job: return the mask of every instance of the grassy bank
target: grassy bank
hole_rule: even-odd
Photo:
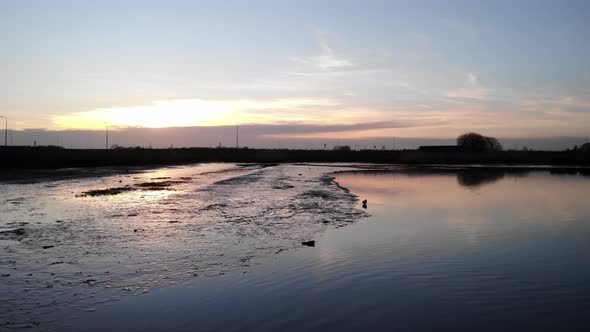
[[[1,147],[0,152],[0,169],[27,169],[103,166],[132,166],[177,164],[201,162],[233,162],[272,163],[297,162],[360,162],[383,163],[424,164],[501,164],[544,165],[571,165],[590,166],[590,154],[571,151],[556,152],[552,151],[504,151],[480,153],[452,152],[431,152],[415,150],[384,151],[380,150],[344,151],[268,149],[192,148],[164,149],[115,149],[111,150],[89,149],[64,149],[56,147]]]

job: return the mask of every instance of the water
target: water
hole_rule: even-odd
[[[269,168],[241,170],[246,175],[229,176],[230,189],[217,181],[205,187],[217,194],[206,197],[233,197],[244,204],[232,205],[243,209],[231,214],[229,220],[245,215],[249,217],[237,238],[254,240],[242,245],[224,239],[237,224],[221,223],[216,233],[223,245],[200,247],[208,252],[224,252],[232,263],[246,250],[256,253],[249,268],[228,262],[224,275],[199,277],[175,286],[151,287],[148,294],[121,297],[119,301],[102,305],[93,303],[90,311],[64,311],[50,315],[58,323],[45,325],[60,330],[192,331],[363,330],[585,330],[590,322],[590,217],[590,178],[579,175],[533,171],[507,172],[499,170],[470,171],[451,169],[380,171],[352,171],[340,168],[286,165]],[[335,175],[337,183],[362,199],[367,199],[369,217],[363,217],[361,203],[327,180],[322,173],[347,170]],[[264,223],[277,237],[270,249],[255,249],[255,243],[268,240],[257,231]],[[262,192],[279,193],[265,198],[270,205],[241,197],[254,191],[258,197]],[[171,265],[169,272],[157,272],[160,277],[173,275],[193,253]],[[317,239],[316,247],[300,247],[298,239]],[[294,199],[302,200],[298,209],[279,207]],[[278,216],[261,223],[269,211]],[[215,260],[191,259],[201,265]],[[249,180],[250,174],[258,174],[255,182]],[[278,228],[267,224],[281,220]],[[230,213],[222,207],[219,213]],[[105,290],[92,288],[100,294]]]
[[[0,184],[0,279],[0,328],[28,327],[46,330],[81,312],[94,311],[98,305],[115,302],[127,296],[146,293],[158,288],[191,283],[196,279],[222,275],[232,272],[245,273],[261,258],[295,247],[330,227],[339,227],[358,220],[365,213],[354,207],[355,197],[337,186],[323,169],[292,165],[273,167],[261,165],[202,164],[193,166],[159,168],[148,170],[98,172],[99,177],[68,178],[64,180],[23,184],[19,181]],[[81,169],[79,174],[97,173]]]

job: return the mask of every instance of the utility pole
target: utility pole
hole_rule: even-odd
[[[236,149],[239,149],[239,128],[237,123],[236,126]]]
[[[8,145],[7,142],[8,144],[8,134],[7,117],[5,116],[0,116],[0,118],[4,118],[5,122],[5,147],[9,146]]]

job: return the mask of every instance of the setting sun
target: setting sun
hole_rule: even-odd
[[[147,105],[128,107],[100,109],[91,111],[71,114],[67,115],[57,116],[54,121],[58,127],[65,128],[77,128],[94,129],[104,127],[105,125],[118,126],[156,128],[190,126],[217,125],[224,123],[231,111],[230,106],[219,103],[204,102],[197,100],[180,101],[176,100],[170,101],[160,101]]]
[[[149,104],[135,106],[106,108],[55,116],[52,121],[60,129],[74,128],[85,129],[99,129],[107,125],[115,127],[136,127],[153,128],[232,125],[238,123],[250,123],[267,124],[281,122],[304,122],[309,123],[320,122],[324,118],[319,109],[337,107],[341,106],[336,100],[328,99],[291,98],[290,99],[252,100],[220,100],[180,99],[155,101]],[[341,122],[358,120],[358,113],[363,113],[366,119],[368,115],[367,111],[341,110]]]

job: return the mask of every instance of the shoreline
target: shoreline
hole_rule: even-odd
[[[144,149],[140,148],[108,149],[66,149],[59,147],[0,147],[0,174],[8,171],[28,169],[58,169],[78,167],[154,167],[170,165],[181,165],[210,162],[230,163],[261,163],[265,164],[282,163],[366,163],[385,165],[471,165],[524,166],[535,166],[586,167],[590,166],[590,153],[574,151],[502,151],[475,153],[462,151],[454,152],[445,152],[414,150],[369,150],[351,151],[317,150],[207,148]]]
[[[274,166],[280,164],[290,164],[299,166],[349,168],[353,170],[331,172],[326,174],[332,176],[341,172],[360,171],[390,172],[410,172],[414,173],[435,171],[442,172],[458,172],[462,171],[520,173],[539,171],[544,171],[559,174],[579,174],[585,176],[590,176],[590,166],[566,165],[536,165],[484,164],[389,164],[367,163],[292,163],[287,162],[283,163],[242,163],[236,164],[237,167],[254,166],[252,165]],[[48,168],[0,169],[0,184],[29,184],[53,181],[62,181],[75,179],[94,178],[125,174],[140,174],[154,169],[170,167],[188,167],[203,164],[212,164],[217,162],[191,162],[179,164],[164,164],[121,166],[90,166],[55,168]],[[233,162],[220,162],[230,164]]]

